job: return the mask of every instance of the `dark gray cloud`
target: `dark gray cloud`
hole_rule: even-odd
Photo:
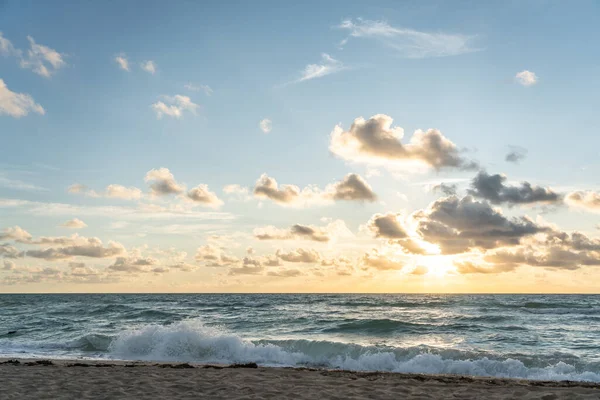
[[[408,237],[406,230],[401,221],[402,219],[402,215],[398,213],[379,214],[379,213],[372,216],[368,222],[367,227],[376,238],[395,239],[403,239]]]
[[[513,163],[517,163],[517,164],[526,158],[527,154],[527,149],[517,146],[509,146],[509,151],[506,155],[505,157],[505,161]]]
[[[414,213],[413,217],[417,222],[417,233],[426,241],[438,245],[443,254],[453,254],[465,252],[474,249],[491,249],[504,246],[514,246],[519,244],[522,238],[549,231],[548,227],[540,226],[527,217],[517,217],[509,219],[500,212],[491,207],[489,203],[477,201],[471,196],[466,196],[462,198],[452,196],[440,199],[431,204],[428,209]]]
[[[458,190],[458,185],[456,184],[451,184],[443,183],[443,182],[433,186],[432,191],[435,192],[440,192],[447,196],[449,196],[456,195]]]
[[[498,174],[491,175],[481,170],[472,181],[471,185],[471,189],[467,189],[469,194],[476,197],[485,199],[494,204],[500,204],[505,203],[510,205],[521,204],[532,204],[536,203],[543,204],[556,204],[562,202],[562,196],[551,189],[538,186],[534,186],[527,182],[522,182],[520,186],[510,186],[505,184],[507,179],[506,176]]]
[[[426,131],[416,130],[407,144],[400,142],[404,134],[402,128],[392,126],[393,118],[383,114],[377,114],[366,120],[362,117],[355,119],[349,130],[345,131],[338,125],[331,134],[330,143],[330,150],[335,154],[349,161],[357,161],[379,163],[387,161],[419,161],[436,169],[450,168],[467,169],[476,169],[477,164],[463,157],[459,148],[438,130],[432,128]]]
[[[334,200],[359,201],[367,201],[372,202],[376,200],[377,198],[371,187],[363,178],[356,174],[349,174],[344,177],[342,181],[338,182],[333,185],[333,196]]]

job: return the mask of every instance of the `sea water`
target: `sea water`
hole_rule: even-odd
[[[71,358],[172,361],[207,363],[240,363],[255,362],[261,365],[417,373],[455,374],[551,380],[580,380],[600,382],[600,296],[586,295],[454,295],[270,294],[72,294],[68,295],[0,295],[0,357]]]

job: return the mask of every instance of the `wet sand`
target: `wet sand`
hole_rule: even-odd
[[[258,367],[254,364],[223,366],[180,363],[157,363],[116,361],[48,360],[0,360],[0,399],[243,399],[491,399],[600,399],[600,384],[580,382],[533,381],[475,377],[389,373],[375,373],[287,368],[270,368]]]

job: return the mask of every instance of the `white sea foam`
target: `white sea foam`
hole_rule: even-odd
[[[137,329],[123,332],[111,343],[109,351],[112,357],[124,359],[183,361],[205,363],[240,363],[255,362],[261,365],[272,366],[318,366],[326,368],[362,371],[380,371],[437,374],[453,374],[518,378],[541,380],[568,380],[600,382],[600,376],[597,372],[577,370],[574,366],[561,362],[543,367],[528,367],[522,361],[514,359],[497,360],[486,357],[475,359],[461,359],[445,357],[441,354],[390,351],[373,347],[367,347],[330,342],[302,340],[294,341],[281,341],[277,344],[265,342],[257,343],[243,339],[239,336],[206,327],[198,320],[188,320],[166,326],[150,325]]]

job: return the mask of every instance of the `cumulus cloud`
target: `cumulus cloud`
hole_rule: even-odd
[[[259,126],[263,133],[267,134],[271,132],[272,128],[272,122],[270,119],[266,118],[262,120],[261,120],[259,124]]]
[[[129,62],[125,53],[121,53],[117,55],[116,55],[114,59],[114,60],[121,70],[130,71]]]
[[[204,92],[206,96],[210,96],[213,94],[213,90],[210,86],[206,85],[196,85],[192,83],[188,83],[183,86],[188,90],[197,92],[198,91],[202,91]]]
[[[383,271],[390,270],[395,270],[399,271],[405,267],[405,263],[401,260],[390,256],[374,248],[371,252],[364,254],[362,261],[365,267]]]
[[[74,218],[63,223],[61,226],[64,227],[72,229],[81,229],[87,227],[87,224],[83,221],[77,218]]]
[[[142,258],[134,257],[117,257],[114,263],[108,267],[109,270],[117,272],[134,273],[161,272],[167,272],[162,270],[156,270],[155,266],[159,261],[151,257]]]
[[[562,196],[551,189],[532,185],[528,182],[523,182],[518,186],[514,186],[506,185],[506,176],[498,174],[491,175],[481,170],[472,181],[471,185],[471,189],[468,189],[468,193],[473,196],[485,199],[494,204],[500,204],[505,203],[510,205],[521,204],[532,204],[536,203],[543,204],[556,204],[562,202]]]
[[[151,60],[146,60],[148,61],[143,61],[140,65],[141,68],[145,71],[151,74],[155,74],[157,69],[155,62]]]
[[[338,124],[331,133],[329,149],[334,154],[348,161],[382,165],[389,167],[412,167],[425,166],[437,169],[452,168],[468,170],[476,168],[477,164],[464,158],[457,146],[443,135],[439,130],[431,129],[426,131],[416,130],[407,144],[401,142],[404,135],[403,129],[399,127],[392,127],[393,118],[383,114],[378,114],[367,120],[361,117],[355,119],[349,130],[346,131]]]
[[[350,38],[364,38],[376,40],[395,51],[402,56],[409,58],[420,58],[454,56],[482,50],[472,45],[477,36],[459,34],[443,33],[430,33],[404,28],[394,27],[383,21],[366,20],[358,18],[344,20],[337,28],[348,31],[350,36],[343,40],[341,45],[347,44]]]
[[[163,196],[173,194],[180,194],[185,191],[185,187],[177,182],[169,169],[165,167],[148,171],[145,177],[145,182],[150,184],[151,193],[156,196]]]
[[[28,232],[19,226],[15,226],[13,227],[9,227],[4,229],[0,235],[0,240],[11,240],[22,243],[29,243],[32,239],[32,235]]]
[[[264,198],[269,199],[281,205],[296,207],[329,204],[336,200],[357,201],[375,201],[377,197],[368,183],[362,178],[355,174],[348,174],[342,181],[329,185],[323,191],[315,186],[308,186],[302,189],[297,186],[285,184],[279,185],[275,179],[263,174],[256,183],[254,189],[254,195],[259,198]]]
[[[50,247],[40,250],[26,250],[25,256],[43,259],[49,261],[68,259],[73,257],[108,258],[118,256],[125,253],[125,249],[123,245],[117,242],[109,241],[105,248],[102,242],[99,238],[91,238],[79,237],[76,242],[64,247]]]
[[[528,152],[527,149],[517,146],[508,146],[510,147],[509,151],[506,155],[505,157],[505,161],[517,164],[524,160],[526,157]]]
[[[4,263],[3,270],[8,271],[13,271],[16,269],[16,265],[13,261],[5,260]]]
[[[589,238],[583,234],[576,232],[570,234],[565,232],[550,231],[542,238],[536,238],[521,246],[513,248],[504,248],[489,252],[484,257],[485,261],[498,266],[503,266],[507,268],[518,265],[524,265],[542,267],[552,269],[574,270],[586,266],[600,266],[600,240]]]
[[[0,115],[7,115],[16,118],[20,118],[26,116],[31,112],[38,113],[36,114],[44,115],[45,111],[43,107],[34,101],[34,100],[30,95],[22,93],[17,93],[10,90],[2,79],[0,79]]]
[[[290,229],[279,229],[273,226],[268,226],[254,229],[254,237],[259,240],[307,240],[319,242],[328,242],[338,236],[352,236],[352,234],[348,229],[342,220],[336,220],[323,227],[319,227],[310,225],[294,224]]]
[[[517,246],[522,239],[539,233],[549,231],[549,227],[539,225],[529,218],[521,216],[510,219],[506,217],[498,210],[491,207],[489,203],[477,201],[471,196],[466,196],[462,198],[453,196],[439,199],[434,202],[425,210],[414,212],[412,217],[417,224],[416,233],[425,241],[437,245],[442,254],[454,254],[461,253],[474,249],[491,249],[504,246]]]
[[[116,184],[108,185],[105,191],[107,197],[112,198],[116,198],[128,200],[137,200],[141,199],[143,195],[141,189],[134,187],[127,187],[120,185]]]
[[[435,192],[440,192],[447,196],[449,196],[456,195],[458,191],[458,185],[456,184],[450,184],[442,182],[438,184],[437,184],[432,187],[432,191]]]
[[[399,245],[405,250],[410,253],[417,254],[425,254],[426,250],[416,241],[414,237],[408,233],[401,214],[397,213],[378,214],[373,215],[366,225],[367,229],[375,238],[384,239],[389,243]]]
[[[307,65],[301,73],[299,78],[291,83],[298,83],[314,79],[319,78],[339,72],[347,68],[341,61],[335,59],[328,54],[322,52],[321,57],[321,62],[318,64],[311,64]]]
[[[4,257],[5,258],[12,258],[12,259],[21,257],[24,255],[17,248],[11,245],[5,243],[5,244],[0,243],[0,256]]]
[[[404,239],[408,237],[408,233],[403,225],[402,219],[402,215],[394,213],[382,214],[379,213],[372,216],[372,217],[367,224],[368,229],[371,231],[376,238],[397,239]]]
[[[211,244],[207,244],[202,246],[198,248],[195,258],[197,261],[208,267],[224,267],[236,265],[240,262],[240,258],[226,254],[223,249],[217,246]]]
[[[299,248],[290,251],[286,251],[278,250],[275,255],[280,259],[286,262],[295,263],[315,263],[320,261],[321,257],[319,253],[312,249],[308,249]]]
[[[189,96],[177,95],[173,96],[162,96],[163,101],[158,101],[150,106],[155,112],[158,119],[161,119],[164,115],[176,118],[181,118],[186,111],[195,115],[200,106],[192,101]]]
[[[600,213],[600,192],[590,191],[575,191],[568,194],[565,199],[566,203],[571,206],[583,210],[596,213]]]
[[[363,178],[356,174],[348,174],[343,179],[343,180],[334,184],[329,192],[332,193],[333,200],[362,201],[374,202],[377,198],[371,187]]]
[[[538,79],[537,75],[533,72],[526,70],[522,70],[524,71],[519,72],[515,75],[515,79],[517,83],[521,84],[523,86],[531,86],[537,83]]]
[[[223,201],[219,199],[215,193],[209,190],[208,186],[204,184],[201,184],[187,192],[187,198],[197,203],[199,203],[208,207],[217,208],[223,205]]]

